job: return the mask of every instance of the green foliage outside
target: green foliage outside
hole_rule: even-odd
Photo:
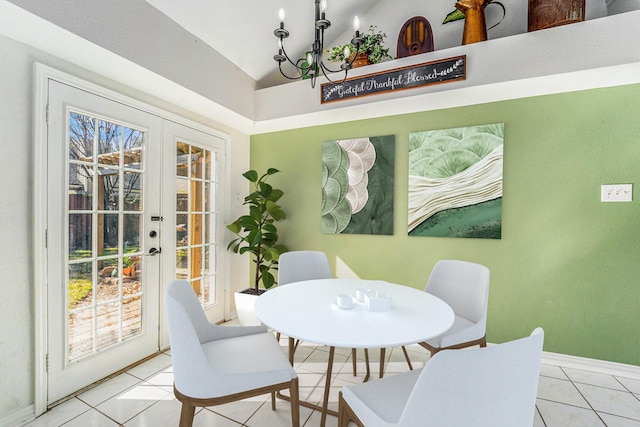
[[[69,310],[74,309],[76,304],[88,295],[88,294],[92,289],[92,283],[90,279],[70,279],[68,287],[68,306]]]

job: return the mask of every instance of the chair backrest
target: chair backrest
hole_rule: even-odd
[[[332,278],[331,268],[327,257],[324,252],[316,251],[292,251],[283,253],[279,258],[278,265],[278,283],[280,286],[299,281]]]
[[[199,385],[203,383],[202,378],[208,374],[206,357],[201,345],[205,338],[198,336],[204,334],[209,323],[194,291],[189,283],[184,280],[174,280],[166,287],[166,305],[168,325],[175,385],[182,392],[196,397]]]
[[[167,315],[175,317],[177,311],[183,311],[188,317],[189,322],[194,329],[201,343],[207,341],[209,338],[205,336],[208,327],[210,327],[210,323],[207,318],[195,292],[187,280],[174,280],[168,285],[166,290],[167,300]],[[169,327],[172,323],[175,327],[178,323],[169,321]]]
[[[466,426],[483,427],[507,426],[512,427],[530,427],[533,422],[544,335],[542,328],[536,328],[529,337],[485,348],[462,350],[445,350],[438,353],[428,362],[419,377],[405,407],[399,424],[403,426],[423,425],[426,419],[429,426],[458,427]]]
[[[436,263],[428,280],[425,291],[441,299],[451,306],[455,314],[476,323],[482,322],[486,324],[490,277],[490,271],[486,266],[461,260],[441,260]]]

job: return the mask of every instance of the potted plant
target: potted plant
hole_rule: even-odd
[[[289,250],[283,245],[278,243],[278,235],[275,223],[286,218],[285,213],[277,203],[283,195],[283,190],[274,188],[266,182],[269,176],[279,172],[276,168],[269,168],[264,174],[260,175],[254,170],[249,170],[242,175],[252,183],[252,192],[245,197],[243,205],[249,205],[249,213],[241,216],[226,228],[236,235],[226,248],[236,253],[243,254],[247,253],[251,254],[254,265],[253,283],[250,288],[235,293],[236,307],[240,323],[244,325],[259,323],[253,314],[253,304],[257,296],[277,283],[271,270],[277,269],[279,255]]]
[[[376,26],[370,25],[369,32],[362,35],[364,40],[357,52],[357,56],[361,56],[367,62],[364,64],[359,64],[357,58],[353,65],[354,67],[382,62],[384,60],[394,59],[389,54],[389,49],[384,47],[384,40],[388,35],[378,30]],[[328,49],[329,56],[327,58],[328,61],[335,62],[345,62],[345,47],[348,47],[351,54],[350,59],[356,52],[356,48],[350,43],[337,46]]]
[[[125,256],[123,259],[123,276],[133,277],[132,278],[136,276],[136,269],[139,262],[140,257],[136,256]]]

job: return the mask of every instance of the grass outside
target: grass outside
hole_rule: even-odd
[[[88,293],[92,290],[92,284],[91,280],[85,279],[71,279],[68,286],[68,307],[70,311],[75,307],[76,303],[86,297]]]

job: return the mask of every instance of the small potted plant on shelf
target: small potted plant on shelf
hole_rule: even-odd
[[[253,191],[245,197],[243,205],[249,205],[249,213],[241,216],[226,227],[237,236],[229,244],[227,249],[240,254],[250,253],[255,266],[252,287],[235,293],[236,307],[240,323],[244,325],[259,323],[253,314],[253,304],[257,296],[277,283],[271,270],[277,269],[278,259],[281,254],[288,251],[287,247],[278,243],[278,233],[275,223],[286,218],[285,213],[277,203],[283,195],[283,190],[274,188],[266,182],[269,176],[279,172],[276,168],[269,168],[266,173],[260,175],[254,170],[249,170],[242,175],[252,183]]]
[[[333,47],[328,50],[329,55],[326,60],[333,62],[345,62],[345,48],[348,48],[351,56],[356,55],[356,59],[353,65],[355,67],[371,64],[379,63],[385,60],[393,59],[389,54],[389,49],[384,47],[384,41],[387,36],[386,34],[378,30],[376,26],[370,25],[369,32],[362,35],[364,40],[356,54],[356,48],[350,43]]]

